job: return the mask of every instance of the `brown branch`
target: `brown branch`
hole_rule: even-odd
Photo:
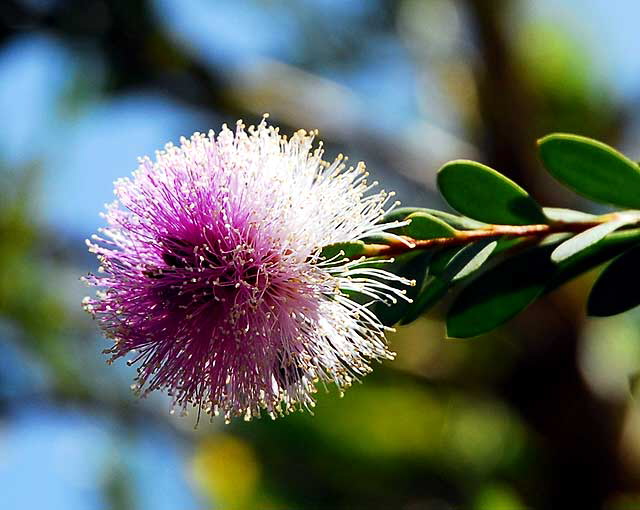
[[[579,233],[617,218],[617,213],[602,216],[593,221],[587,222],[556,222],[549,224],[537,224],[520,226],[504,225],[490,225],[481,229],[457,231],[455,236],[435,238],[423,240],[416,240],[406,236],[402,236],[407,243],[397,240],[389,244],[367,244],[363,255],[370,257],[388,257],[395,256],[415,250],[462,245],[486,238],[497,237],[517,237],[542,238],[555,233]]]

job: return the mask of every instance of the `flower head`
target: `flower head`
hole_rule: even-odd
[[[142,391],[165,388],[182,409],[191,404],[212,414],[250,418],[265,410],[273,417],[297,408],[312,407],[316,382],[333,382],[342,390],[370,370],[370,361],[392,358],[384,339],[385,328],[370,310],[371,301],[394,301],[403,294],[387,283],[399,277],[340,256],[325,260],[320,254],[322,247],[379,233],[393,225],[378,225],[391,193],[370,193],[363,164],[347,168],[341,155],[330,164],[322,160],[322,145],[312,148],[315,133],[297,132],[289,140],[265,121],[247,128],[239,121],[235,132],[224,126],[219,135],[197,133],[177,147],[169,144],[154,159],[142,158],[132,177],[115,181],[116,201],[106,207],[107,226],[86,243],[102,263],[98,275],[89,275],[85,281],[100,288],[95,299],[85,298],[84,307],[97,318],[114,345],[106,351],[115,359],[134,353],[130,363],[138,365],[137,387]],[[369,299],[352,300],[353,293]]]

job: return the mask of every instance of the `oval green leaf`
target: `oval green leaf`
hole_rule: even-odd
[[[447,322],[448,336],[464,338],[485,333],[499,326],[516,315],[541,295],[549,292],[566,282],[616,256],[640,242],[640,229],[631,229],[611,233],[596,243],[558,264],[554,264],[550,259],[549,255],[559,243],[557,242],[537,247],[514,257],[492,268],[475,280],[461,292],[451,308]]]
[[[417,207],[399,207],[391,210],[386,213],[378,223],[388,223],[398,221],[402,221],[408,216],[416,212],[430,212],[429,209]]]
[[[413,207],[401,207],[392,210],[385,214],[380,223],[387,223],[395,221],[400,221],[417,212],[429,214],[443,221],[455,229],[474,229],[481,228],[487,224],[480,222],[461,216],[429,208]]]
[[[392,244],[397,242],[397,235],[393,235],[385,232],[385,233],[371,235],[360,239],[364,244]]]
[[[413,303],[408,307],[401,323],[406,324],[412,322],[425,312],[446,294],[454,282],[472,274],[486,261],[497,245],[497,242],[490,239],[484,239],[456,250],[445,250],[435,255],[428,271],[436,276],[429,281],[423,287],[419,289]]]
[[[593,287],[590,293],[587,306],[588,315],[603,317],[618,314],[640,305],[640,266],[638,262],[640,258],[640,245],[637,245],[616,258],[603,270]]]
[[[452,279],[453,282],[460,280],[469,276],[477,271],[485,263],[496,248],[499,242],[495,241],[492,241],[481,248],[471,259]]]
[[[610,146],[589,138],[570,134],[557,133],[546,136],[538,141],[540,156],[546,168],[554,177],[574,191],[595,201],[635,209],[640,208],[640,166]]]
[[[588,222],[594,221],[597,217],[597,216],[579,211],[565,208],[543,207],[543,212],[548,219],[553,222],[571,223]]]
[[[592,245],[575,255],[558,264],[556,271],[545,292],[549,292],[557,288],[573,278],[602,264],[616,257],[622,253],[640,242],[640,229],[631,229],[614,232],[608,235],[600,241]]]
[[[588,229],[572,237],[558,246],[551,254],[551,259],[556,263],[561,262],[582,251],[600,241],[606,236],[625,225],[638,220],[629,218],[623,218],[607,222]]]
[[[554,273],[555,267],[548,256],[553,247],[544,246],[535,248],[509,259],[494,267],[470,283],[457,297],[448,313],[447,320],[447,336],[455,338],[466,338],[483,334],[496,328],[515,316],[542,294]]]
[[[440,191],[448,203],[457,211],[472,218],[483,222],[495,224],[525,225],[529,224],[546,223],[547,220],[540,207],[529,194],[514,182],[496,171],[482,164],[466,160],[456,160],[446,164],[439,170],[437,180]]]
[[[320,255],[320,257],[326,260],[340,256],[347,258],[364,254],[365,250],[365,243],[361,241],[349,242],[333,243],[322,248]]]
[[[403,234],[417,240],[424,240],[438,238],[444,238],[455,237],[456,231],[445,222],[430,214],[423,212],[414,212],[405,218],[411,222],[403,228]]]
[[[373,309],[374,313],[383,324],[387,326],[392,326],[402,320],[411,306],[419,290],[423,285],[428,273],[428,265],[433,253],[430,251],[415,251],[415,252],[404,254],[399,256],[392,262],[379,266],[387,271],[411,280],[415,280],[415,286],[409,287],[391,282],[386,282],[387,284],[395,286],[406,291],[406,295],[412,302],[400,299],[396,303],[389,305],[380,302],[375,305]]]

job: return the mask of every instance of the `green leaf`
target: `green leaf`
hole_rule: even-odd
[[[495,266],[475,280],[460,293],[450,310],[447,322],[448,336],[464,338],[485,333],[499,326],[516,315],[541,295],[551,291],[578,275],[603,263],[640,242],[640,229],[631,229],[612,233],[570,258],[558,264],[553,263],[549,256],[558,243],[539,246],[505,261]]]
[[[545,246],[535,248],[509,259],[492,268],[470,283],[457,297],[448,313],[447,322],[447,335],[456,338],[468,338],[490,331],[512,318],[525,308],[544,292],[555,271],[555,266],[550,260],[549,255],[554,246]]]
[[[437,180],[440,191],[449,204],[459,212],[470,217],[487,223],[498,224],[525,225],[529,224],[546,223],[547,220],[538,204],[531,198],[529,194],[514,182],[493,169],[476,162],[465,160],[456,160],[446,164],[439,170]]]
[[[559,262],[563,261],[603,239],[604,237],[623,226],[637,220],[628,218],[622,218],[597,225],[572,237],[558,246],[551,254],[551,259],[555,262]]]
[[[455,229],[464,230],[469,230],[478,229],[486,226],[486,223],[480,222],[464,216],[460,216],[437,210],[429,209],[426,212],[446,222]]]
[[[412,214],[420,212],[432,215],[442,220],[455,229],[475,229],[484,227],[486,224],[464,217],[433,209],[417,207],[403,207],[394,209],[386,214],[379,223],[387,223],[395,221],[402,221]]]
[[[425,208],[417,207],[399,207],[393,209],[385,214],[379,222],[380,223],[388,223],[398,221],[402,221],[408,216],[416,212],[430,212],[430,210]]]
[[[541,158],[548,171],[558,180],[576,192],[595,201],[635,209],[640,208],[640,167],[634,162],[608,145],[589,138],[568,134],[557,133],[546,136],[538,141]]]
[[[452,281],[457,281],[469,276],[480,268],[485,263],[496,248],[498,244],[498,241],[493,241],[481,248],[479,252],[455,275]]]
[[[560,208],[544,207],[543,212],[548,219],[553,222],[574,223],[594,221],[597,217],[597,216],[579,211],[570,209]]]
[[[403,285],[386,282],[391,285],[394,285],[406,291],[407,298],[414,300],[419,290],[423,285],[428,273],[428,265],[434,252],[430,251],[415,251],[406,254],[400,255],[392,262],[379,266],[387,271],[406,278],[410,280],[415,280],[416,285],[412,287],[407,287]],[[390,305],[380,302],[376,304],[373,310],[375,314],[382,323],[387,326],[392,326],[400,321],[406,314],[412,303],[405,300],[399,299],[397,303]]]
[[[419,291],[415,297],[413,303],[408,308],[402,320],[401,324],[407,324],[415,320],[445,295],[455,281],[470,275],[478,269],[487,259],[498,243],[490,239],[485,239],[461,248],[443,250],[435,255],[428,271],[436,277],[430,279],[422,288],[418,287]]]
[[[361,255],[365,252],[365,243],[361,241],[354,241],[352,242],[333,243],[322,248],[320,255],[323,258],[327,260],[341,255],[341,256],[346,258]]]
[[[630,229],[609,234],[605,238],[558,264],[551,263],[550,254],[564,238],[559,235],[557,240],[531,249],[499,264],[482,275],[461,292],[449,313],[448,334],[453,337],[463,337],[474,336],[491,330],[505,322],[525,308],[539,296],[549,292],[578,275],[599,265],[640,242],[640,229]],[[447,249],[435,255],[430,267],[430,273],[439,275],[421,290],[402,322],[407,323],[414,320],[442,297],[453,284],[451,276],[455,269],[452,263],[455,256],[462,253]],[[510,245],[501,245],[501,239],[493,254],[508,249]],[[450,273],[443,278],[444,272],[448,267]],[[475,252],[483,250],[484,246]]]
[[[362,242],[366,244],[388,244],[386,245],[392,244],[397,241],[397,237],[387,233],[377,234],[371,235],[361,239]]]
[[[630,229],[621,231],[613,232],[600,241],[571,257],[558,264],[556,271],[545,292],[549,292],[560,286],[575,277],[598,266],[599,265],[622,253],[640,242],[640,229]]]
[[[430,265],[429,271],[430,275],[435,276],[441,275],[454,256],[463,250],[465,247],[455,246],[441,248],[435,252]]]
[[[409,225],[403,227],[403,234],[417,240],[423,240],[437,238],[444,238],[455,237],[456,231],[443,221],[432,215],[424,212],[416,212],[409,215],[406,219],[410,221]]]
[[[603,270],[590,292],[587,309],[589,315],[603,317],[618,314],[640,305],[640,245],[637,245],[616,258]]]

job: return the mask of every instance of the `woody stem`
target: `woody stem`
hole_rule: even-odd
[[[619,218],[623,213],[613,213],[601,216],[589,222],[554,222],[547,224],[536,224],[519,226],[507,225],[489,225],[480,229],[456,231],[455,235],[448,237],[442,237],[422,240],[418,240],[402,236],[407,243],[397,240],[389,244],[366,244],[364,255],[368,257],[386,257],[395,256],[412,251],[432,248],[462,245],[486,238],[497,237],[522,237],[536,239],[541,239],[551,234],[558,233],[579,233],[599,225]]]

